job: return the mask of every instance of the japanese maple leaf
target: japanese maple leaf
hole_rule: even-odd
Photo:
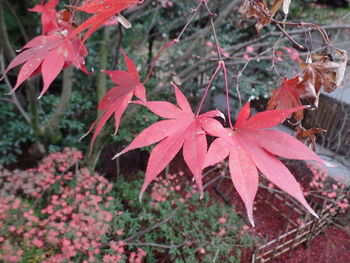
[[[285,78],[281,86],[273,91],[268,103],[267,109],[286,109],[301,106],[301,104],[298,93],[297,86],[299,82],[299,77],[295,77],[295,78],[289,80]],[[300,110],[294,113],[294,118],[298,121],[302,120],[303,116],[303,109]]]
[[[140,200],[146,188],[169,163],[183,147],[183,156],[185,161],[192,173],[195,179],[202,198],[203,192],[202,177],[201,173],[207,149],[206,133],[202,128],[202,124],[211,121],[213,117],[223,117],[222,113],[218,111],[212,111],[196,116],[192,111],[186,98],[176,85],[172,84],[175,89],[175,94],[178,106],[164,101],[149,101],[143,104],[156,115],[166,119],[158,122],[150,126],[144,130],[122,151],[115,156],[115,158],[131,150],[147,146],[159,142],[153,149],[150,155],[146,170],[145,179],[141,191],[140,196]]]
[[[134,6],[139,3],[141,3],[144,1],[132,0],[94,0],[90,1],[85,1],[82,6],[78,7],[73,7],[78,10],[94,15],[77,27],[68,37],[73,37],[79,34],[85,30],[88,29],[83,39],[83,42],[94,33],[97,29],[103,25],[111,18],[115,15],[126,9]]]
[[[250,114],[250,103],[248,102],[240,112],[235,125],[232,129],[228,128],[224,128],[217,122],[208,122],[202,125],[203,129],[209,134],[217,137],[210,146],[203,166],[204,168],[220,162],[229,156],[229,167],[232,181],[237,191],[241,197],[246,207],[249,220],[254,226],[253,215],[253,203],[258,187],[258,170],[269,180],[284,191],[296,199],[309,211],[315,216],[317,216],[305,199],[298,183],[289,171],[276,156],[276,155],[286,158],[305,160],[312,160],[323,163],[323,160],[299,141],[293,137],[285,133],[275,130],[266,130],[282,122],[294,112],[304,107],[298,107],[291,109],[275,110],[271,110],[259,113],[248,119]]]
[[[57,30],[46,36],[43,35],[36,37],[30,41],[22,48],[23,52],[13,59],[5,71],[4,76],[10,70],[17,66],[23,64],[23,65],[19,72],[16,84],[12,91],[13,92],[26,80],[32,76],[38,74],[41,70],[44,85],[39,97],[40,98],[46,91],[50,85],[60,72],[64,68],[72,64],[79,69],[87,73],[85,66],[84,57],[87,53],[86,48],[82,44],[78,37],[71,39],[66,39],[67,30]]]
[[[132,60],[122,51],[127,68],[127,71],[118,70],[114,71],[103,71],[109,75],[116,86],[109,90],[102,99],[98,106],[98,110],[103,111],[102,115],[97,118],[90,128],[86,135],[91,132],[94,127],[96,126],[91,143],[92,147],[97,136],[100,132],[107,121],[112,115],[114,112],[115,120],[115,133],[117,133],[122,115],[127,107],[133,96],[134,95],[142,101],[146,101],[146,91],[144,86],[140,82],[140,78],[136,67]]]
[[[42,36],[52,31],[53,30],[57,29],[58,26],[56,21],[56,17],[57,13],[56,8],[58,4],[59,0],[51,0],[46,3],[46,4],[34,6],[32,9],[28,9],[30,10],[28,11],[41,13],[42,32]]]
[[[313,62],[309,61],[308,63],[302,64],[303,70],[300,77],[300,81],[298,84],[298,93],[300,98],[309,100],[312,107],[317,109],[318,105],[319,96],[322,85],[324,89],[328,93],[333,91],[338,88],[337,81],[337,72],[340,66],[340,64],[329,60],[328,56],[322,55],[314,55],[318,57]]]

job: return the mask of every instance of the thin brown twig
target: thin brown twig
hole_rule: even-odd
[[[253,7],[257,9],[264,15],[277,25],[277,26],[281,31],[281,32],[285,34],[288,39],[292,42],[299,48],[305,50],[305,47],[304,47],[293,39],[287,31],[283,29],[282,25],[298,26],[302,27],[309,26],[307,27],[312,27],[318,31],[321,35],[326,45],[332,47],[338,51],[340,51],[340,50],[332,45],[327,33],[326,33],[325,29],[318,25],[310,22],[298,22],[280,21],[274,18],[260,6],[253,1],[250,3],[254,6]]]
[[[208,92],[211,85],[214,79],[221,67],[221,63],[218,63],[218,65],[209,82],[203,95],[199,106],[197,111],[196,116],[198,116],[202,107],[203,104]]]
[[[156,62],[160,56],[163,52],[165,50],[169,47],[179,42],[182,36],[192,21],[198,13],[199,11],[199,9],[203,2],[203,0],[201,0],[195,9],[193,9],[193,13],[192,15],[183,28],[177,37],[177,38],[168,43],[161,48],[158,52],[156,56],[153,60],[151,64],[151,67],[145,79],[142,83],[144,85],[149,79],[151,75]]]
[[[208,13],[209,19],[211,24],[214,40],[216,45],[217,53],[219,61],[222,61],[221,51],[218,40],[214,23],[212,18],[214,15],[210,10],[206,2],[204,2],[204,5]]]

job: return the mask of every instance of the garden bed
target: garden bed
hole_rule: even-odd
[[[245,225],[245,230],[257,237],[254,247],[245,256],[242,262],[254,262],[258,263],[269,262],[307,262],[329,262],[347,263],[349,257],[345,256],[350,248],[350,241],[349,229],[338,224],[334,226],[334,219],[339,217],[339,213],[343,214],[349,214],[348,203],[349,193],[346,186],[329,177],[325,170],[312,164],[298,161],[285,161],[285,163],[301,184],[308,201],[320,217],[315,218],[305,211],[301,205],[274,187],[266,181],[262,180],[254,206],[254,217],[256,224],[255,228]],[[241,200],[233,188],[229,178],[225,178],[211,189],[211,193],[213,197],[230,205],[234,205],[237,212],[246,218],[245,209]],[[339,260],[336,261],[328,261],[329,255]],[[321,242],[323,250],[316,243]],[[335,238],[338,233],[339,239]]]

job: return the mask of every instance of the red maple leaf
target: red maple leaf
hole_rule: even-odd
[[[38,74],[41,70],[44,84],[43,88],[40,94],[39,98],[44,94],[50,85],[60,72],[64,68],[72,64],[79,69],[87,73],[85,66],[84,57],[87,53],[86,48],[82,44],[78,37],[71,39],[65,39],[68,33],[67,29],[62,30],[58,30],[52,31],[50,35],[43,35],[36,37],[30,41],[22,48],[23,52],[13,59],[5,71],[4,76],[10,70],[17,66],[23,64],[23,65],[18,75],[16,84],[12,91],[13,92],[26,80],[32,76]]]
[[[253,214],[253,203],[258,187],[258,169],[269,180],[284,191],[292,196],[300,202],[313,215],[317,216],[305,199],[298,183],[289,171],[275,155],[287,158],[302,160],[313,160],[322,163],[324,161],[299,141],[293,137],[285,133],[275,130],[265,130],[282,122],[293,113],[304,107],[298,107],[291,109],[275,110],[271,110],[259,113],[248,119],[250,114],[250,103],[248,102],[240,112],[235,125],[233,129],[222,127],[220,123],[206,123],[202,125],[203,129],[211,135],[218,137],[211,145],[207,153],[203,168],[219,163],[229,155],[229,167],[232,180],[237,191],[245,204],[250,222],[254,227]]]
[[[58,4],[59,0],[51,0],[46,3],[46,4],[34,6],[32,9],[28,9],[30,10],[28,11],[41,13],[42,33],[44,35],[52,31],[53,30],[57,29],[58,26],[56,20],[57,13],[56,8]]]
[[[92,147],[97,136],[100,132],[107,121],[112,115],[114,112],[115,118],[115,133],[117,133],[121,117],[128,105],[134,95],[142,101],[146,101],[146,91],[144,86],[140,82],[140,78],[136,67],[132,60],[122,51],[121,51],[124,57],[128,71],[117,70],[115,71],[103,71],[109,75],[116,86],[109,90],[102,99],[97,109],[103,111],[102,115],[99,116],[91,126],[89,130],[85,136],[92,131],[92,129],[96,126],[91,143]]]
[[[296,78],[290,79],[285,78],[281,86],[277,89],[273,90],[271,98],[269,99],[267,109],[287,109],[303,105],[301,104],[297,88],[298,86],[299,81],[299,77],[294,77]],[[298,121],[300,121],[303,117],[303,109],[300,110],[294,113],[294,118]]]
[[[80,11],[82,11],[90,14],[94,14],[94,15],[77,27],[68,37],[73,37],[79,34],[85,30],[88,29],[83,39],[83,44],[87,38],[91,36],[97,29],[103,25],[112,17],[117,14],[126,9],[134,6],[139,3],[141,3],[144,1],[132,0],[93,0],[91,1],[85,1],[81,7],[73,7]]]
[[[193,113],[187,100],[181,91],[177,88],[175,84],[171,84],[175,87],[175,94],[178,106],[168,102],[162,101],[149,101],[143,104],[156,115],[166,119],[158,122],[150,126],[144,130],[122,151],[115,156],[115,158],[131,150],[147,146],[159,142],[153,149],[150,155],[146,171],[144,183],[141,190],[140,197],[141,198],[146,188],[169,163],[182,148],[184,159],[193,174],[202,197],[203,193],[202,176],[201,172],[207,149],[206,133],[202,128],[203,123],[211,122],[213,117],[223,117],[222,113],[218,111],[211,111],[197,116]]]

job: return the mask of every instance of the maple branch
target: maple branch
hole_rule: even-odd
[[[242,101],[240,92],[239,87],[239,80],[241,77],[243,73],[243,72],[246,68],[251,60],[249,59],[248,58],[242,69],[239,71],[238,72],[236,76],[236,90],[240,106],[241,109],[242,107]]]
[[[300,44],[290,36],[287,32],[280,24],[276,24],[277,26],[290,41],[300,49],[305,50],[305,47]]]
[[[206,97],[210,87],[216,75],[220,69],[221,67],[221,63],[218,63],[218,65],[209,82],[202,97],[200,104],[197,111],[196,116],[198,116],[203,105],[204,101]]]
[[[254,8],[257,8],[264,15],[277,25],[277,26],[285,36],[299,48],[305,50],[305,47],[295,41],[281,25],[298,26],[303,27],[307,26],[312,27],[318,31],[322,37],[325,44],[332,47],[338,51],[340,51],[340,50],[332,45],[328,36],[328,35],[324,29],[318,25],[315,24],[310,22],[296,22],[280,21],[274,18],[263,8],[257,4],[253,0],[252,2],[251,2],[253,6],[254,4]]]
[[[203,4],[203,0],[200,0],[200,1],[196,8],[194,9],[192,9],[193,14],[192,15],[183,28],[179,34],[176,39],[177,42],[179,42],[182,36],[192,21],[198,13],[201,5]]]
[[[176,39],[174,40],[173,40],[167,44],[165,45],[161,48],[152,62],[151,67],[148,73],[148,74],[145,79],[142,83],[142,85],[146,85],[145,84],[149,79],[152,73],[154,67],[156,63],[156,62],[163,52],[163,51],[174,44],[178,42]]]
[[[226,68],[224,60],[219,62],[223,65],[222,66],[224,74],[225,83],[226,99],[226,103],[228,118],[229,125],[231,129],[233,129],[233,125],[232,125],[230,109],[229,100],[229,96],[228,81]]]
[[[218,57],[219,60],[222,61],[221,51],[218,40],[214,23],[212,17],[213,15],[214,17],[214,15],[210,10],[206,2],[204,2],[204,5],[208,13],[209,18],[211,25],[214,39],[216,46]]]
[[[276,48],[278,45],[281,39],[278,39],[273,46],[272,51],[272,65],[270,69],[273,68],[279,78],[279,82],[281,82],[278,84],[282,84],[282,79],[283,79],[277,68],[276,63],[277,58],[276,57]]]
[[[178,37],[162,47],[158,52],[156,56],[153,60],[151,64],[151,67],[146,78],[142,83],[143,85],[147,82],[150,77],[156,62],[165,49],[166,49],[174,44],[178,43],[180,40],[180,39],[192,21],[199,11],[199,9],[203,2],[203,0],[201,0],[197,6],[193,11],[194,11],[192,15],[183,28],[179,34]]]

